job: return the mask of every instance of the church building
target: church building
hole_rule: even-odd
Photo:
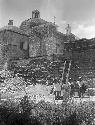
[[[48,22],[40,18],[40,13],[38,10],[34,10],[33,12],[32,10],[32,16],[31,18],[24,21],[23,21],[19,27],[13,26],[13,20],[9,20],[8,26],[6,26],[0,29],[0,60],[15,59],[22,59],[35,57],[40,56],[49,56],[53,54],[63,54],[65,49],[65,45],[64,44],[71,41],[75,41],[76,40],[76,36],[75,35],[71,33],[71,29],[69,25],[68,26],[66,29],[66,34],[64,34],[62,33],[57,30],[57,25],[55,24],[56,23]],[[5,61],[1,61],[1,63],[3,62]]]

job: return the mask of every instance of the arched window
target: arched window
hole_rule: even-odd
[[[39,18],[40,16],[40,12],[38,10],[34,10],[33,12],[32,10],[32,18],[34,19],[35,18]]]
[[[39,13],[37,11],[35,14],[35,18],[38,18],[39,17]]]

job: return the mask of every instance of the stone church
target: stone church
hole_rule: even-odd
[[[9,20],[9,21],[8,25],[0,29],[0,64],[1,66],[4,62],[4,61],[12,59],[22,59],[40,56],[49,56],[53,54],[64,54],[65,47],[65,43],[67,43],[71,41],[75,41],[77,39],[75,35],[71,33],[71,30],[69,24],[66,30],[66,34],[64,34],[60,32],[57,30],[57,26],[55,23],[49,22],[46,21],[40,18],[40,13],[38,10],[34,10],[33,12],[32,10],[32,18],[26,20],[22,22],[20,26],[18,27],[14,26],[13,24],[13,20]]]

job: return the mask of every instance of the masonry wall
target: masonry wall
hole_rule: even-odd
[[[29,57],[41,56],[50,55],[56,53],[56,39],[51,37],[46,38],[48,37],[41,39],[39,38],[35,36],[34,38],[33,36],[31,40],[30,38],[29,47]]]
[[[63,54],[64,50],[64,40],[61,39],[56,37],[53,35],[45,39],[46,45],[46,47],[47,55],[58,54]]]
[[[30,37],[29,44],[29,57],[33,57],[40,56],[40,45],[41,41],[40,38],[39,38],[35,36],[31,38]]]
[[[52,37],[47,37],[49,38],[45,38],[44,40],[46,48],[46,51],[48,56],[56,53],[56,39]]]
[[[24,58],[28,56],[28,37],[24,35],[19,34],[19,33],[8,31],[7,32],[6,30],[5,35],[7,39],[6,40],[7,46],[7,50],[6,55],[10,58]],[[21,47],[21,43],[23,43],[23,48],[19,48]]]
[[[54,37],[54,36],[51,35],[47,37],[43,37],[43,39],[38,38],[40,37],[36,37],[36,36],[31,38],[29,44],[29,57],[42,56],[48,55],[49,56],[53,54],[62,54],[64,50],[64,41],[60,39]]]
[[[12,59],[27,58],[28,58],[29,53],[28,50],[29,52],[28,47],[29,38],[27,36],[14,32],[6,30],[1,32],[0,33],[0,58],[1,62],[4,62],[5,60]],[[23,47],[22,49],[20,48],[21,44],[20,46],[21,41],[23,43]]]

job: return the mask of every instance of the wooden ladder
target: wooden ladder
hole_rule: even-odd
[[[71,60],[69,61],[65,61],[64,63],[62,76],[61,81],[61,86],[64,84],[68,84],[69,75],[71,66]]]

